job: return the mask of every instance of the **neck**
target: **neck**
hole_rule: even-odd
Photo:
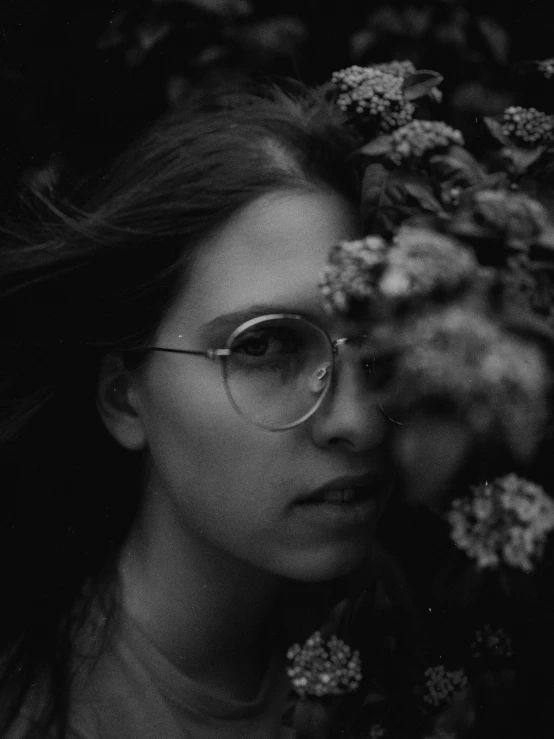
[[[277,640],[271,621],[284,586],[282,579],[257,569],[218,551],[190,532],[184,537],[178,513],[169,500],[156,497],[156,505],[150,504],[129,539],[122,555],[119,569],[122,587],[122,606],[167,658],[193,678],[220,689],[231,686],[234,697],[245,699],[255,694]]]

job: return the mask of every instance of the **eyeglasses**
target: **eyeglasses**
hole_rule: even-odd
[[[248,320],[234,330],[223,347],[200,351],[153,346],[148,350],[201,356],[220,363],[226,393],[234,409],[248,421],[262,428],[273,431],[290,429],[306,421],[319,408],[331,386],[338,349],[348,343],[363,347],[368,334],[332,340],[324,329],[302,316],[291,314],[272,314]],[[370,374],[373,360],[361,357],[366,372]]]

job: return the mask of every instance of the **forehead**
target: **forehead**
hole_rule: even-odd
[[[321,193],[280,193],[262,197],[249,205],[237,214],[208,242],[200,247],[185,286],[177,297],[164,324],[178,321],[181,334],[185,324],[192,330],[220,315],[247,309],[253,305],[282,305],[291,309],[317,309],[320,304],[317,281],[330,247],[338,240],[358,237],[358,228],[352,208],[337,194]]]

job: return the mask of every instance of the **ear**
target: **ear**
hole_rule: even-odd
[[[136,399],[135,379],[133,375],[125,366],[122,356],[118,354],[110,354],[102,360],[97,387],[96,405],[103,422],[110,434],[125,448],[131,450],[140,450],[145,446],[146,440],[141,419],[137,411],[138,406]]]

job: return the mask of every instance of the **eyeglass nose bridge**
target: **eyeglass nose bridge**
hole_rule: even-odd
[[[344,346],[349,343],[352,344],[359,345],[369,338],[368,334],[364,334],[348,337],[342,337],[331,341],[332,348],[334,356],[338,355],[339,348]]]
[[[348,343],[360,343],[368,338],[367,334],[363,334],[355,337],[343,337],[331,340],[332,356],[332,361],[317,369],[310,379],[309,384],[310,389],[315,393],[321,393],[326,394],[330,386],[336,370],[335,361],[338,355],[340,347],[344,346]]]

